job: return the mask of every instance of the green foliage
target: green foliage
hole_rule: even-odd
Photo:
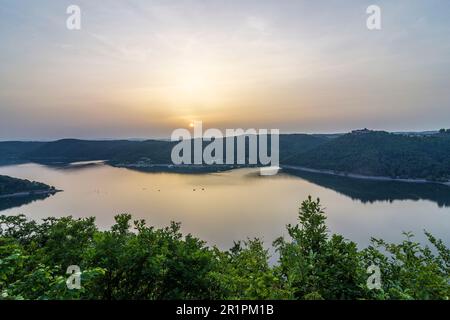
[[[277,268],[271,268],[268,263],[269,257],[268,250],[263,248],[263,244],[258,238],[244,242],[237,242],[229,251],[221,252],[216,249],[215,255],[219,262],[220,269],[215,271],[213,275],[216,283],[220,289],[220,295],[213,298],[230,299],[289,299],[293,297],[291,291],[284,287],[284,281],[280,278]]]
[[[305,299],[319,298],[330,299],[354,299],[362,296],[360,286],[364,279],[364,272],[355,243],[346,241],[342,236],[334,235],[330,238],[327,233],[323,211],[319,200],[313,201],[310,196],[301,206],[299,216],[300,225],[287,226],[288,231],[291,241],[287,242],[281,238],[277,239],[274,243],[280,255],[280,268],[282,276],[293,291],[296,298]]]
[[[310,196],[299,208],[299,225],[287,225],[289,240],[278,238],[273,245],[279,256],[279,262],[271,265],[269,251],[259,239],[252,239],[237,243],[229,250],[224,251],[214,247],[209,247],[202,241],[190,235],[182,236],[178,222],[162,229],[147,226],[143,220],[131,222],[131,215],[123,214],[115,217],[116,222],[109,231],[100,231],[96,228],[94,218],[76,219],[71,217],[46,219],[41,223],[29,221],[23,216],[0,216],[0,299],[315,299],[448,299],[450,294],[449,276],[450,260],[450,251],[441,241],[426,233],[433,249],[412,241],[412,235],[406,233],[406,240],[399,244],[389,244],[373,238],[373,245],[359,252],[356,244],[338,235],[329,235],[325,224],[326,218],[319,200],[313,201]],[[368,278],[367,267],[373,264],[379,266],[382,274],[382,289],[370,291],[365,284]],[[69,265],[78,265],[81,269],[81,289],[68,289],[66,282],[69,276],[66,272]]]
[[[384,281],[383,282],[383,290],[376,292],[373,298],[396,299],[449,299],[450,295],[449,273],[450,269],[450,251],[441,241],[436,239],[430,234],[426,232],[428,239],[433,246],[437,254],[433,254],[433,251],[427,246],[423,247],[418,243],[413,241],[413,235],[410,233],[404,233],[406,238],[401,244],[391,244],[379,239],[372,239],[373,245],[366,249],[362,253],[365,261],[376,264],[380,267]],[[388,253],[388,257],[380,254],[379,248]]]

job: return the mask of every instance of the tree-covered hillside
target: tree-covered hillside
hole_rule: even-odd
[[[280,134],[280,161],[282,165],[289,165],[374,176],[386,176],[394,178],[418,178],[436,181],[446,181],[450,179],[450,135],[447,130],[432,134],[396,134],[379,131],[360,130],[344,135],[332,135]],[[110,141],[92,141],[68,139],[53,142],[25,145],[15,142],[0,142],[0,163],[10,161],[14,159],[19,162],[27,161],[45,163],[69,162],[95,160],[105,160],[114,165],[133,165],[138,163],[143,165],[172,164],[171,152],[175,142],[155,140],[139,141],[118,140]],[[210,142],[204,142],[205,147]]]
[[[377,131],[356,131],[342,136],[327,142],[307,152],[300,152],[286,160],[283,164],[288,164],[312,168],[374,176],[387,176],[395,178],[422,178],[432,180],[450,180],[450,134],[439,134],[427,136],[410,136]]]
[[[0,165],[3,164],[16,163],[20,162],[27,161],[24,156],[26,154],[46,144],[45,142],[28,142],[12,141],[7,142],[0,142]]]
[[[50,162],[71,162],[78,161],[101,160],[128,161],[136,161],[144,157],[154,159],[156,163],[169,163],[170,159],[170,152],[173,144],[169,142],[156,140],[138,141],[121,140],[105,141],[94,141],[71,139],[65,139],[53,142],[49,142],[34,150],[23,154],[22,158],[32,161],[49,163]]]
[[[117,164],[124,163],[128,164],[142,161],[153,164],[171,164],[171,151],[176,142],[156,140],[136,141],[123,140],[101,141],[95,141],[72,139],[65,139],[52,142],[42,143],[35,148],[26,149],[26,148],[21,149],[21,143],[13,142],[0,142],[0,151],[5,144],[4,153],[0,153],[0,159],[12,158],[13,154],[9,150],[14,150],[14,158],[24,161],[28,161],[45,163],[66,162],[97,160],[106,160],[112,163]],[[306,151],[311,149],[323,143],[329,139],[326,138],[303,134],[292,134],[288,135],[280,135],[280,141],[281,157],[286,157],[301,150]],[[204,141],[205,146],[210,142]],[[7,143],[9,149],[5,148]],[[14,149],[10,146],[16,146]]]

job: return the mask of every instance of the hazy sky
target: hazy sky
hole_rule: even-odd
[[[228,128],[279,128],[283,132],[340,132],[362,127],[390,130],[424,130],[450,127],[450,0],[329,1],[197,0],[185,1],[115,0],[101,1],[44,1],[0,0],[0,139],[50,139],[68,137],[91,138],[122,137],[168,137],[174,128],[187,127],[192,120],[202,120],[207,127]],[[366,8],[371,4],[378,4],[382,10],[382,30],[372,32],[366,28]],[[81,31],[71,31],[66,28],[66,9],[71,3],[81,7]]]

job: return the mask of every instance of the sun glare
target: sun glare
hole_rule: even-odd
[[[208,89],[208,83],[207,79],[203,76],[198,74],[193,74],[195,75],[189,75],[185,77],[186,78],[180,80],[180,82],[179,86],[182,91],[187,94],[200,94],[205,93]]]

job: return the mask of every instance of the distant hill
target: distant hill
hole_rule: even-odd
[[[22,158],[30,161],[47,163],[56,162],[67,162],[97,160],[132,161],[136,161],[143,157],[153,158],[156,163],[167,162],[170,158],[171,143],[157,140],[135,141],[122,140],[102,141],[93,141],[70,139],[65,139],[53,142],[49,142],[28,152],[22,153]]]
[[[43,163],[52,163],[97,160],[107,160],[114,163],[132,163],[143,159],[155,164],[171,164],[171,151],[176,142],[157,140],[133,141],[126,140],[94,141],[71,139],[64,139],[52,142],[40,143],[36,145],[27,147],[22,146],[20,142],[0,142],[0,150],[4,150],[0,155],[0,162],[4,159],[15,159],[19,161],[29,161]],[[327,137],[317,137],[305,134],[280,135],[280,149],[283,150],[281,157],[287,157],[300,151],[307,151],[327,141]]]
[[[301,153],[304,153],[313,149],[331,140],[328,136],[323,135],[319,136],[304,134],[288,134],[284,135],[280,135],[280,162],[283,163],[288,159],[292,158]]]
[[[45,142],[27,142],[11,141],[6,142],[0,142],[0,164],[4,164],[15,163],[23,161],[23,154],[29,153],[46,144]]]
[[[450,181],[450,130],[432,133],[421,134],[407,133],[390,133],[382,131],[365,130],[356,130],[347,134],[314,135],[302,134],[286,134],[280,135],[280,164],[306,167],[315,169],[374,176],[386,176],[394,178],[418,178],[436,181]],[[0,164],[11,162],[66,163],[78,161],[105,160],[109,163],[118,166],[126,166],[138,163],[140,167],[155,164],[171,164],[171,151],[176,142],[157,140],[134,141],[124,140],[113,140],[93,141],[70,139],[65,139],[52,142],[0,142]]]
[[[284,164],[302,166],[317,169],[332,170],[342,172],[376,176],[387,176],[395,178],[422,178],[432,180],[450,180],[450,134],[420,135],[415,136],[396,134],[380,131],[361,130],[346,134],[321,145],[307,152],[300,152],[289,158]]]

